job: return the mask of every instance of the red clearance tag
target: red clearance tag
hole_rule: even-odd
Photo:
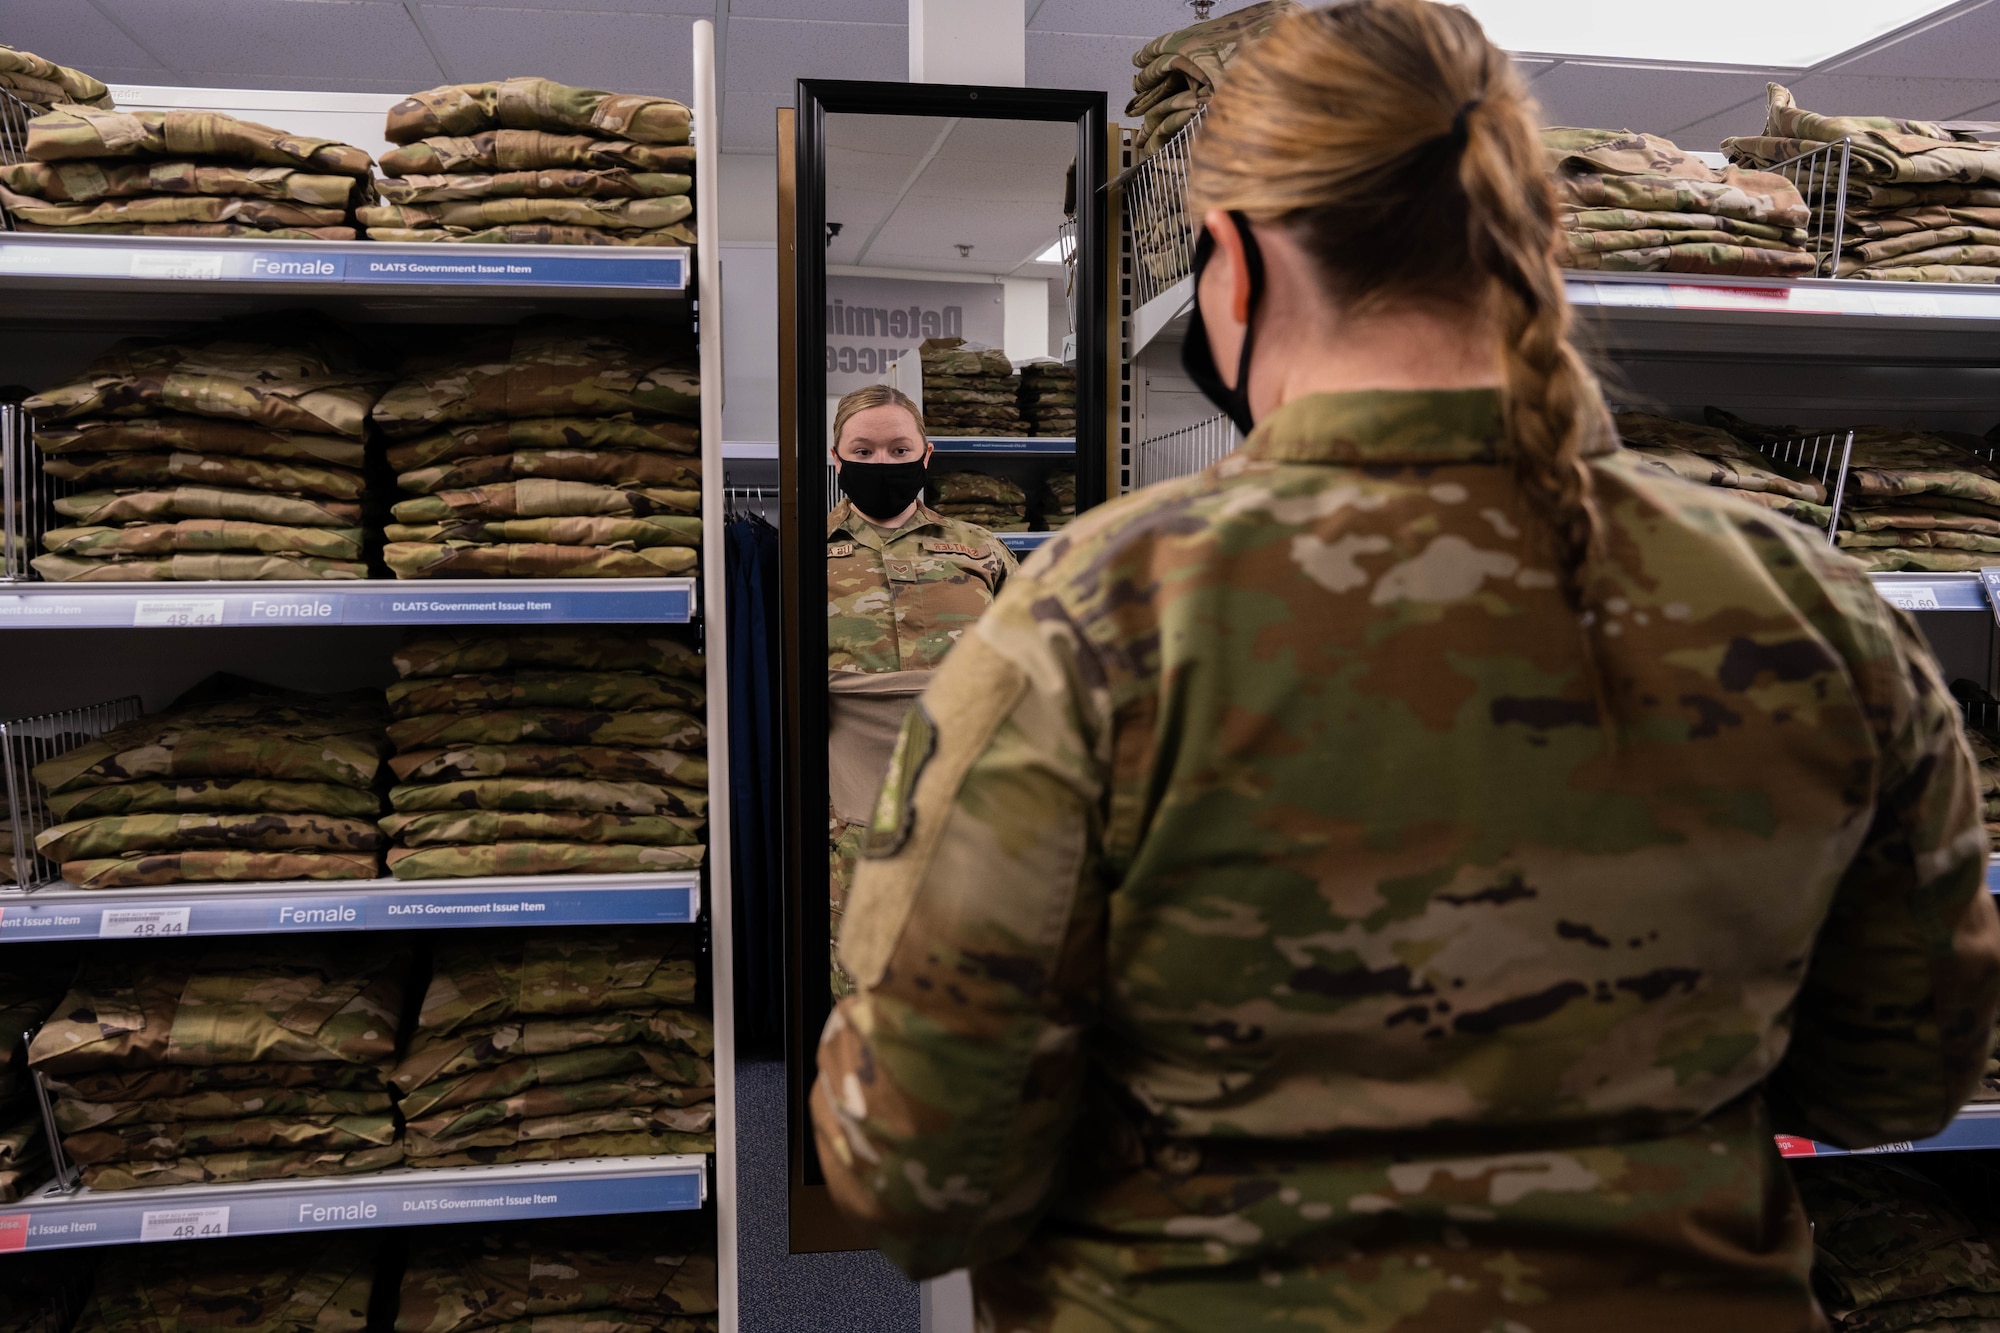
[[[1812,1157],[1817,1155],[1816,1143],[1809,1139],[1786,1135],[1775,1135],[1775,1139],[1782,1158]]]
[[[0,1215],[0,1252],[22,1251],[26,1249],[30,1219],[28,1214]]]

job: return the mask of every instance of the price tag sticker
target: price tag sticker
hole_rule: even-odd
[[[1913,317],[1937,316],[1940,312],[1936,298],[1922,294],[1890,293],[1886,294],[1870,293],[1870,304],[1877,315]]]
[[[1934,585],[1889,585],[1882,589],[1883,596],[1893,605],[1904,610],[1917,611],[1942,609]]]
[[[133,627],[217,627],[222,626],[226,602],[224,598],[140,598],[135,601]]]
[[[1902,1153],[1916,1152],[1914,1141],[1897,1141],[1866,1149],[1856,1151],[1856,1155]]]
[[[191,907],[105,908],[100,919],[99,938],[164,938],[184,936],[188,933]]]
[[[1674,304],[1673,294],[1666,286],[1654,284],[1620,284],[1602,283],[1596,285],[1598,303],[1605,306],[1667,308]]]
[[[150,1210],[142,1213],[139,1239],[143,1244],[148,1242],[220,1238],[228,1235],[230,1207],[226,1206],[161,1210]]]
[[[217,280],[223,276],[223,257],[220,253],[206,254],[167,250],[155,253],[137,253],[132,256],[130,275],[135,278],[182,280]]]

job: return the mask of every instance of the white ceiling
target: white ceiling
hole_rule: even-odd
[[[899,80],[906,76],[906,0],[0,0],[0,41],[76,66],[114,83],[400,93],[448,82],[535,73],[578,84],[687,96],[690,85],[690,25],[697,17],[715,20],[722,52],[721,85],[725,149],[753,154],[773,151],[776,108],[789,104],[798,77]],[[1792,85],[1802,105],[1817,111],[1957,119],[2000,119],[2000,0],[1961,0],[1933,16],[1805,70],[1521,56],[1550,123],[1641,129],[1709,150],[1725,135],[1759,130],[1764,83],[1774,78]],[[1115,119],[1129,94],[1132,51],[1190,18],[1185,0],[1025,0],[1030,14],[1026,72],[1031,86],[1105,89]],[[1582,13],[1616,0],[1543,0]],[[1814,23],[1814,6],[1800,4],[1796,21]],[[1676,11],[1667,5],[1655,21],[1673,25]]]

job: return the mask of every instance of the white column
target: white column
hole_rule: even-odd
[[[1004,349],[1009,357],[1016,362],[1049,356],[1050,281],[1042,278],[1003,278],[1002,283],[1004,294]]]
[[[1025,0],[909,0],[909,81],[1025,87]]]

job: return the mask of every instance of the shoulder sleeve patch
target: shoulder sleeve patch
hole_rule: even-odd
[[[857,545],[850,540],[845,542],[829,543],[827,550],[827,559],[842,558],[853,555]]]
[[[914,819],[914,797],[916,782],[936,750],[936,727],[920,699],[906,716],[859,852],[870,859],[893,856],[906,844]]]

